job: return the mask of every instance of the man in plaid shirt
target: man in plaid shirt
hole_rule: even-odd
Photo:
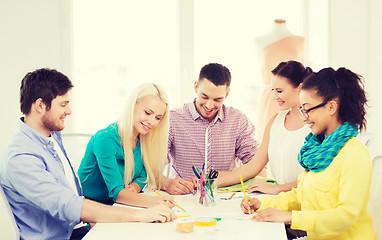
[[[233,169],[237,163],[245,164],[251,160],[258,148],[258,144],[254,138],[255,128],[248,118],[241,112],[234,108],[226,106],[223,103],[229,93],[230,88],[231,76],[230,71],[223,65],[216,63],[211,63],[206,65],[201,69],[198,81],[194,83],[196,97],[193,102],[187,103],[180,108],[171,110],[170,115],[170,127],[168,147],[168,158],[169,162],[178,175],[175,179],[165,178],[164,190],[172,194],[186,194],[192,192],[196,186],[196,179],[192,169],[192,165],[208,173],[212,169],[219,171],[229,171]]]

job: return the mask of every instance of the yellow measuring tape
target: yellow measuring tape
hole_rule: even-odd
[[[217,221],[215,218],[199,218],[194,222],[195,226],[215,226]]]

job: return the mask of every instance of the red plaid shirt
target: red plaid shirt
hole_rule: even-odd
[[[226,171],[231,170],[235,165],[236,159],[241,160],[243,164],[251,160],[258,148],[258,144],[254,139],[255,128],[248,118],[241,112],[234,108],[223,105],[214,120],[211,122],[204,118],[197,112],[193,102],[182,105],[184,106],[170,111],[170,127],[168,147],[168,159],[174,166],[183,178],[187,180],[195,176],[192,169],[193,164],[201,170],[203,163],[207,162],[207,171],[212,168],[221,171]],[[205,153],[207,153],[207,159],[205,159]]]

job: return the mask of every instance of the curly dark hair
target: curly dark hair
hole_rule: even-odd
[[[325,68],[316,73],[314,73],[303,82],[302,89],[305,90],[314,89],[317,95],[321,97],[326,101],[330,101],[338,97],[339,101],[339,117],[342,122],[349,122],[358,125],[360,131],[365,130],[367,121],[365,117],[366,113],[365,105],[367,107],[367,102],[366,93],[364,89],[364,82],[362,76],[359,75],[343,67],[342,67],[337,70],[330,68]]]
[[[20,90],[20,109],[22,113],[26,115],[30,113],[32,104],[38,99],[41,98],[46,105],[48,110],[50,109],[52,100],[58,96],[64,95],[74,86],[67,76],[57,70],[45,68],[41,68],[27,74],[22,80]]]

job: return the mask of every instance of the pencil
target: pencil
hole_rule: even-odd
[[[242,177],[242,175],[240,175],[240,179],[243,191],[246,202],[248,203],[248,200],[246,194],[244,185]],[[248,213],[251,214],[250,208],[249,210],[248,208]]]
[[[186,211],[186,210],[177,204],[175,202],[175,206],[176,206],[184,211]],[[162,194],[154,189],[153,190],[154,192],[161,196],[162,196]]]
[[[228,199],[228,200],[232,199],[232,198],[236,193],[235,191]]]

